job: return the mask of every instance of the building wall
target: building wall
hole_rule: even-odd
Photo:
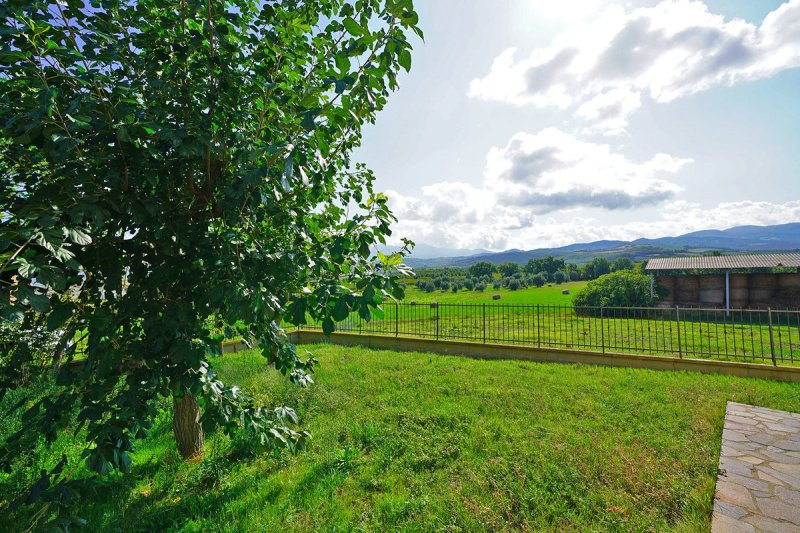
[[[785,273],[781,274],[730,274],[730,308],[800,308],[800,273]],[[657,276],[656,281],[667,293],[657,304],[663,307],[671,307],[676,305],[686,307],[725,308],[725,274],[688,275]]]

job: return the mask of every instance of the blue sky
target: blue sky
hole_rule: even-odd
[[[439,0],[416,3],[426,40],[415,42],[412,71],[401,78],[400,89],[366,133],[357,157],[376,171],[379,189],[387,191],[398,219],[395,235],[434,246],[476,249],[532,248],[598,240],[661,236],[745,224],[770,224],[800,221],[800,1],[658,1],[617,3],[594,0],[563,2],[525,0],[481,1]]]

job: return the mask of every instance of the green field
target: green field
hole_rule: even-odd
[[[721,310],[632,309],[606,308],[602,317],[597,309],[592,313],[576,313],[572,306],[572,298],[588,282],[580,281],[515,291],[488,289],[484,292],[462,290],[456,293],[436,291],[429,293],[410,285],[401,304],[386,301],[382,307],[383,315],[378,314],[369,322],[363,321],[356,312],[337,326],[339,331],[479,342],[502,343],[558,348],[753,362],[772,364],[773,350],[776,364],[800,365],[800,313],[774,311],[772,329],[766,311],[734,311],[729,317]],[[502,296],[498,301],[491,298],[496,294]],[[561,294],[567,288],[571,294]]]
[[[418,289],[412,284],[407,287],[404,302],[414,301],[427,303],[431,302],[452,303],[492,303],[558,305],[571,305],[573,296],[589,282],[583,281],[578,281],[559,284],[546,285],[538,288],[532,287],[512,291],[506,288],[500,289],[487,288],[484,292],[472,291],[462,289],[456,293],[436,291],[429,293]],[[491,298],[498,293],[502,298],[496,301]],[[570,291],[569,296],[561,293],[566,289]]]
[[[93,531],[387,531],[486,531],[490,530],[585,531],[708,531],[725,404],[729,400],[795,411],[800,403],[800,385],[693,373],[504,361],[486,361],[419,353],[403,353],[318,345],[306,347],[322,362],[313,387],[303,390],[286,383],[253,351],[227,355],[214,361],[223,378],[241,386],[265,404],[283,403],[296,406],[302,422],[314,435],[310,448],[294,456],[265,454],[246,441],[208,435],[206,456],[200,462],[184,463],[174,449],[168,412],[161,413],[149,439],[140,443],[132,475],[112,477],[78,509]],[[77,450],[80,437],[65,429],[49,454],[37,443],[10,474],[0,474],[0,520],[10,531],[23,528],[28,513],[8,514],[8,500],[42,468],[57,461],[62,451]],[[0,439],[20,423],[18,416],[0,421]],[[5,397],[0,407],[8,407],[19,395]]]

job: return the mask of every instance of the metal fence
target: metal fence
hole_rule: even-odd
[[[354,313],[336,325],[337,331],[370,334],[520,345],[608,352],[673,356],[679,358],[699,358],[789,365],[800,363],[800,310],[747,309],[656,308],[650,307],[584,307],[548,305],[478,304],[428,303],[420,304],[390,303],[367,321]],[[302,327],[318,329],[319,324],[310,324]]]

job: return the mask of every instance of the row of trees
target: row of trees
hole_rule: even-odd
[[[485,261],[474,264],[469,267],[468,272],[472,277],[491,276],[496,272],[502,277],[511,277],[519,273],[530,275],[542,274],[548,282],[556,282],[586,280],[594,279],[611,272],[629,270],[634,270],[637,265],[630,258],[622,257],[614,260],[610,260],[604,257],[597,257],[582,267],[574,263],[568,263],[562,258],[555,258],[551,255],[543,258],[531,258],[524,266],[514,262],[506,262],[496,265]]]

